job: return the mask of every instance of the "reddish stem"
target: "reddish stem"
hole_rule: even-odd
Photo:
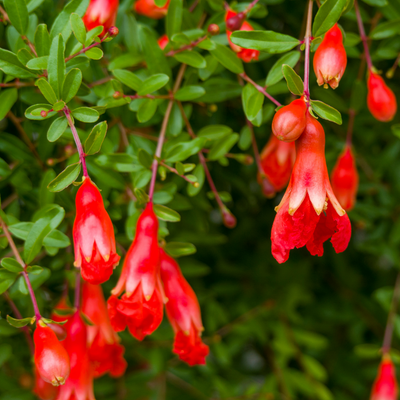
[[[365,54],[365,56],[367,63],[369,71],[373,66],[369,50],[368,43],[368,39],[366,35],[359,8],[357,0],[355,0],[354,4],[356,16],[360,34],[363,43]]]
[[[304,41],[305,43],[305,53],[304,76],[304,95],[306,98],[308,108],[310,105],[310,93],[309,88],[310,66],[310,54],[311,32],[312,16],[313,0],[309,0],[308,7],[307,18],[306,33]]]
[[[190,50],[197,46],[200,43],[208,38],[208,36],[206,35],[192,42],[191,43],[180,48],[175,50],[172,50],[165,54],[165,56],[169,57],[173,56],[178,53],[182,52],[186,50]]]
[[[75,57],[84,53],[92,48],[97,46],[101,44],[108,36],[108,34],[107,32],[101,40],[100,43],[96,42],[86,47],[85,47],[77,53],[76,53],[65,58],[65,62],[67,62]]]
[[[281,106],[281,102],[280,104],[274,97],[267,93],[267,91],[263,87],[259,85],[255,82],[249,77],[247,76],[245,72],[242,73],[238,75],[252,85],[261,93],[265,96],[276,105],[279,107]]]

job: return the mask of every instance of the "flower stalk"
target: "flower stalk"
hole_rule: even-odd
[[[306,32],[304,41],[305,45],[305,51],[304,74],[304,95],[307,101],[307,106],[310,107],[310,93],[309,89],[310,67],[310,46],[312,38],[311,29],[312,22],[312,18],[313,0],[309,0],[308,6]]]
[[[354,5],[359,30],[361,39],[363,43],[365,53],[365,57],[368,67],[369,71],[373,66],[372,61],[369,49],[368,43],[368,39],[366,35],[359,8],[357,0],[355,0]]]

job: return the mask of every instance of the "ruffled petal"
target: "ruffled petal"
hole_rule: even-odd
[[[111,295],[107,302],[108,313],[110,318],[110,319],[111,324],[114,331],[119,332],[125,330],[125,329],[127,325],[127,319],[125,315],[120,312],[117,308],[118,305],[120,301],[117,296]]]
[[[192,326],[189,334],[185,335],[182,331],[178,331],[176,334],[174,343],[173,352],[178,355],[181,360],[185,362],[191,366],[198,365],[203,365],[206,363],[205,358],[209,353],[209,347],[202,342],[198,331]]]

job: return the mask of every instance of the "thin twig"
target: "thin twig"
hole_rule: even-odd
[[[310,93],[309,86],[310,64],[310,45],[312,37],[311,36],[312,14],[313,4],[313,0],[309,0],[308,6],[307,19],[306,32],[304,42],[305,40],[305,51],[304,74],[304,94],[307,103],[307,107],[311,106],[310,105]]]
[[[373,69],[373,66],[369,50],[368,41],[365,31],[357,0],[354,1],[354,6],[357,19],[358,26],[359,28],[360,36],[362,40],[364,48],[366,61],[367,61],[368,68],[370,71],[372,67]]]
[[[276,105],[279,107],[281,106],[281,103],[280,103],[272,96],[268,93],[267,92],[263,87],[259,85],[255,82],[249,77],[247,76],[245,72],[242,73],[238,75],[249,83],[253,85],[257,90],[265,96]]]

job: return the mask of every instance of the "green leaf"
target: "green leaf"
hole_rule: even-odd
[[[198,98],[205,94],[205,91],[203,87],[199,86],[189,85],[191,86],[186,86],[180,89],[175,93],[174,97],[176,100],[183,101],[190,101]]]
[[[33,56],[27,49],[23,48],[18,50],[17,57],[19,60],[23,65],[27,65],[27,64],[30,60],[34,58]]]
[[[388,5],[387,0],[363,0],[363,2],[371,6],[382,7]]]
[[[12,258],[3,258],[1,261],[1,266],[11,272],[18,273],[24,270],[24,268],[19,262]]]
[[[142,189],[138,188],[135,188],[134,191],[134,193],[136,197],[138,202],[142,204],[145,204],[149,202],[149,197],[146,192]]]
[[[339,19],[343,11],[346,6],[347,0],[326,0],[321,6],[318,11],[314,19],[313,27],[312,29],[314,38],[322,35],[334,26],[334,25]]]
[[[204,145],[207,140],[206,138],[196,138],[186,142],[182,142],[178,144],[171,149],[166,156],[165,160],[168,162],[173,162],[182,161],[193,155],[197,153],[202,149]]]
[[[85,52],[85,55],[89,58],[95,60],[99,60],[103,57],[104,53],[103,52],[100,48],[96,47],[94,47]]]
[[[29,19],[29,15],[25,0],[4,0],[4,6],[9,18],[11,23],[14,27],[21,35],[25,35],[28,27]]]
[[[283,77],[282,67],[284,64],[288,65],[293,68],[294,68],[298,61],[300,57],[301,53],[298,51],[293,51],[286,54],[279,58],[269,71],[266,79],[265,86],[271,86],[279,82]]]
[[[85,45],[86,39],[86,29],[83,21],[79,15],[75,13],[72,13],[70,17],[70,22],[72,30],[77,40],[84,45]]]
[[[48,56],[50,51],[50,36],[48,32],[47,27],[45,24],[40,24],[37,28],[35,34],[35,46],[37,54],[39,58],[42,57]],[[46,65],[45,70],[47,67],[47,63],[46,61]]]
[[[171,222],[177,222],[181,220],[181,218],[179,214],[175,211],[169,208],[162,205],[156,204],[154,206],[154,211],[157,217],[162,220],[164,221]]]
[[[208,154],[208,159],[211,160],[215,160],[219,159],[229,152],[229,151],[236,143],[239,139],[239,135],[237,133],[233,133],[235,134],[230,135],[215,142],[211,148],[209,153]]]
[[[299,95],[299,96],[303,95],[304,89],[304,85],[302,80],[298,74],[288,65],[283,65],[282,68],[282,72],[287,82],[288,88],[294,95]]]
[[[217,140],[228,135],[232,132],[232,128],[229,127],[224,125],[209,125],[205,127],[198,131],[197,136],[206,138],[210,140]]]
[[[236,31],[232,33],[231,38],[232,42],[235,44],[245,48],[258,50],[273,54],[286,52],[299,45],[300,41],[293,37],[272,31],[258,31]]]
[[[48,56],[42,56],[44,57],[34,58],[32,59],[25,65],[29,68],[35,70],[43,70],[47,69],[48,61]]]
[[[17,89],[13,88],[12,88],[5,90],[0,93],[0,120],[4,119],[9,111],[10,111],[13,105],[14,105],[18,98],[18,93]]]
[[[342,123],[342,118],[340,112],[335,109],[332,107],[320,101],[312,100],[311,101],[311,105],[312,109],[316,114],[322,118],[333,122],[339,125],[343,124]]]
[[[166,30],[167,36],[171,39],[174,34],[181,31],[182,20],[183,8],[182,0],[171,0],[168,7],[168,11],[166,21]]]
[[[96,153],[100,151],[103,142],[107,132],[107,123],[108,122],[104,121],[94,126],[91,132],[86,140],[84,147],[85,148],[85,152],[87,155],[91,155]]]
[[[216,49],[216,42],[213,41],[207,38],[207,39],[202,41],[197,44],[197,48],[198,47],[205,50],[212,50]]]
[[[45,78],[41,78],[36,82],[36,86],[38,86],[40,91],[49,103],[53,104],[57,102],[57,98],[55,93],[52,87],[49,83]]]
[[[45,1],[43,0],[30,0],[27,5],[28,12],[31,13],[37,8]]]
[[[80,69],[76,68],[74,68],[69,71],[65,78],[63,85],[61,97],[64,101],[66,103],[67,103],[74,98],[78,91],[81,85],[82,81],[82,73]]]
[[[14,283],[17,276],[16,274],[8,271],[0,271],[0,294],[2,294]]]
[[[254,120],[257,116],[262,108],[265,96],[261,93],[257,91],[255,93],[250,96],[244,109],[247,117],[250,121]]]
[[[260,101],[259,92],[252,84],[248,83],[242,90],[242,101],[243,109],[248,119],[253,123],[257,122],[261,119],[262,115],[262,108],[258,106]],[[258,108],[258,111],[255,115],[256,108]],[[256,104],[252,104],[255,100]]]
[[[58,230],[53,230],[44,238],[43,245],[47,247],[64,248],[69,246],[70,242],[69,238],[65,234]]]
[[[150,169],[152,165],[153,161],[153,157],[145,150],[143,149],[139,149],[138,154],[138,161],[146,168]]]
[[[182,256],[184,256],[196,253],[196,248],[193,244],[189,243],[177,242],[169,242],[164,248],[165,251],[171,256],[176,258]]]
[[[157,7],[164,7],[168,0],[155,0],[154,2]]]
[[[180,62],[196,68],[205,68],[207,64],[203,56],[197,52],[195,51],[184,51],[174,55],[175,59]]]
[[[26,326],[26,325],[34,323],[35,319],[35,317],[31,317],[20,319],[15,319],[7,315],[7,322],[12,326],[16,328],[21,328]]]
[[[396,19],[394,20],[385,22],[380,24],[371,31],[370,35],[369,35],[371,39],[379,39],[377,40],[388,38],[396,35],[400,33],[400,19]]]
[[[22,78],[34,78],[37,76],[30,71],[20,62],[15,54],[10,51],[0,48],[0,68],[4,73],[9,74],[15,77]]]
[[[146,122],[152,118],[155,113],[157,109],[157,101],[153,99],[145,99],[140,105],[137,113],[137,117],[138,121],[142,123]]]
[[[52,106],[48,104],[35,104],[27,109],[25,112],[25,117],[32,120],[44,120],[52,117],[57,113],[55,112],[49,112],[47,116],[46,117],[42,117],[41,115],[41,111],[47,111],[47,112],[52,109]]]
[[[160,89],[165,86],[168,82],[169,81],[169,77],[167,75],[163,74],[157,74],[151,76],[144,81],[143,82],[140,86],[138,90],[138,95],[143,96],[151,93]]]
[[[122,83],[135,91],[137,91],[143,82],[142,79],[132,72],[125,70],[120,69],[112,70],[112,74]]]
[[[244,71],[242,62],[232,50],[227,47],[217,43],[215,50],[210,51],[211,55],[222,65],[227,69],[236,74],[243,73]]]
[[[48,74],[48,78],[49,82],[53,89],[58,99],[60,98],[62,90],[62,86],[64,81],[65,70],[64,51],[64,42],[61,34],[54,38],[51,45],[47,68]]]
[[[78,177],[80,173],[81,169],[81,163],[76,163],[70,165],[63,171],[52,181],[48,184],[48,189],[53,192],[57,192],[61,191],[73,183]]]
[[[47,138],[49,142],[53,142],[59,139],[61,136],[65,131],[68,125],[68,121],[65,116],[63,116],[54,120],[49,128],[47,132]]]
[[[95,109],[87,107],[82,107],[72,110],[72,115],[78,120],[82,122],[91,123],[95,122],[97,121],[99,117],[99,113]]]

